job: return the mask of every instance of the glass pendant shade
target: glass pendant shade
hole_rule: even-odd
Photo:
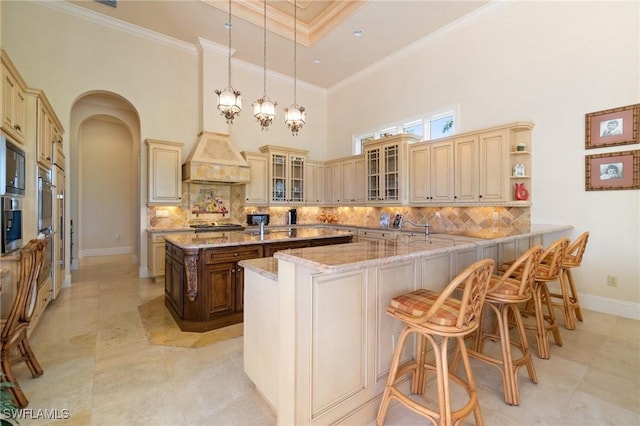
[[[298,132],[303,126],[305,124],[306,116],[305,108],[296,104],[295,104],[285,109],[285,122],[288,127],[291,131],[294,136],[296,136]]]
[[[254,116],[257,120],[261,126],[263,131],[268,130],[268,126],[272,123],[275,118],[276,114],[276,110],[277,102],[272,102],[266,95],[253,103]]]
[[[229,86],[221,91],[216,89],[215,93],[219,96],[219,101],[217,107],[221,112],[221,114],[225,117],[228,124],[232,124],[234,119],[240,112],[242,108],[242,98],[241,93]]]

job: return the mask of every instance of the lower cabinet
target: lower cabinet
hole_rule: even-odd
[[[167,242],[165,246],[165,305],[174,318],[180,329],[184,331],[201,332],[215,329],[242,322],[244,307],[244,268],[238,265],[239,261],[271,256],[280,250],[351,242],[351,235],[319,239],[283,241],[271,243],[253,244],[190,250],[182,249]]]

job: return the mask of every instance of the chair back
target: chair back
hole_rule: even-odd
[[[567,252],[563,261],[563,267],[576,267],[580,266],[587,244],[589,236],[589,232],[584,232],[572,243],[568,246]]]
[[[36,305],[37,295],[37,286],[38,276],[44,262],[45,256],[46,240],[33,239],[26,244],[20,251],[20,262],[19,275],[17,285],[17,293],[12,305],[11,310],[2,330],[2,342],[7,341],[13,333],[13,331],[19,323],[28,323],[30,320]]]
[[[490,293],[495,288],[502,286],[506,280],[516,281],[520,284],[518,286],[517,297],[521,299],[530,297],[533,287],[533,285],[543,253],[543,247],[540,245],[536,245],[524,253],[510,265],[508,269],[500,276],[495,276],[491,283]]]
[[[444,306],[451,295],[456,290],[460,290],[462,294],[460,298],[460,308],[457,313],[456,328],[461,329],[468,329],[477,326],[495,263],[493,259],[483,259],[472,264],[456,276],[447,286],[438,297],[424,317],[421,321],[427,321],[439,311]]]
[[[560,238],[553,243],[544,251],[536,276],[536,280],[545,281],[554,281],[559,277],[564,259],[566,255],[569,244],[569,238]]]

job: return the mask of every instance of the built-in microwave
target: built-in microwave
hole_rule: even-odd
[[[14,251],[22,247],[22,233],[23,229],[22,220],[22,199],[4,196],[0,196],[0,220],[2,228],[0,229],[1,245],[1,253],[4,254]]]
[[[9,196],[25,196],[25,152],[16,145],[7,139],[5,135],[0,135],[0,196],[8,195]]]

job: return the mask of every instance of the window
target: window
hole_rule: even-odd
[[[353,150],[355,156],[364,153],[363,145],[364,143],[384,137],[395,135],[401,133],[406,133],[415,135],[425,140],[429,140],[441,138],[453,135],[455,131],[457,108],[447,108],[434,113],[426,114],[420,118],[400,122],[381,129],[378,129],[353,137]]]

